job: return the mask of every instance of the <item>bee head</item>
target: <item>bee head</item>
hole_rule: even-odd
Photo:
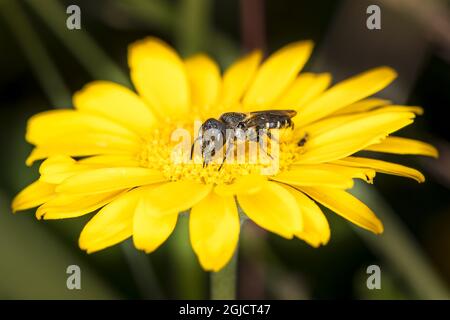
[[[213,118],[210,118],[204,122],[201,126],[199,130],[199,135],[197,139],[200,141],[200,145],[201,151],[204,161],[204,166],[208,164],[216,154],[223,146],[225,142],[226,125],[218,120]],[[192,148],[194,148],[194,144]]]

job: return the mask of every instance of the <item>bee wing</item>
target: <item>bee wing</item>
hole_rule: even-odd
[[[218,120],[224,123],[228,126],[230,127],[234,127],[239,123],[247,118],[248,118],[248,113],[233,112],[229,112],[222,114]]]
[[[286,116],[290,118],[294,117],[297,113],[295,110],[264,110],[260,111],[256,111],[250,112],[250,116],[254,116],[264,114],[270,116],[270,115],[279,116]]]

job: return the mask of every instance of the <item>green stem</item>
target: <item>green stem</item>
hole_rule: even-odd
[[[189,241],[189,220],[187,214],[184,213],[179,215],[177,225],[168,243],[171,257],[171,264],[174,284],[176,287],[177,299],[186,299],[190,300],[203,299],[205,294],[202,290],[204,287],[204,281],[203,273],[196,258]]]
[[[238,255],[237,250],[230,261],[224,268],[217,272],[212,272],[210,275],[210,295],[212,300],[236,300],[237,271],[237,257]]]
[[[163,295],[158,283],[157,278],[152,265],[149,257],[144,252],[136,250],[130,238],[121,244],[121,247],[129,267],[132,275],[139,290],[142,299],[162,299]]]

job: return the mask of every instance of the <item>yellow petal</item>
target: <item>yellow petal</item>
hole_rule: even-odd
[[[338,174],[342,177],[343,176],[348,178],[346,179],[353,178],[357,178],[365,181],[369,183],[373,183],[373,180],[376,174],[375,170],[369,168],[349,167],[334,164],[330,163],[322,163],[315,165],[307,165],[308,168],[319,168],[326,171],[333,172]],[[293,164],[292,169],[295,171],[296,168],[302,168],[306,165],[297,165]]]
[[[354,120],[310,138],[305,145],[305,150],[298,162],[304,164],[333,161],[350,155],[365,148],[370,145],[379,142],[389,134],[398,130],[412,123],[415,114],[408,112],[385,112],[379,113],[375,112],[372,116],[360,117]]]
[[[408,154],[421,155],[428,156],[436,158],[438,157],[438,150],[433,146],[427,143],[421,141],[410,139],[391,136],[393,137],[388,137],[381,142],[377,144],[369,145],[365,150],[380,152],[399,154]]]
[[[274,182],[266,182],[261,189],[257,192],[249,195],[243,194],[237,196],[239,204],[247,216],[254,222],[261,227],[267,230],[286,238],[292,238],[294,235],[302,230],[302,222],[300,210],[294,197],[285,189],[280,185]]]
[[[95,168],[95,165],[81,164],[70,157],[61,155],[55,155],[57,156],[52,156],[45,160],[41,165],[39,169],[40,176],[39,180],[43,181],[48,183],[59,184],[69,177],[75,174],[88,170]]]
[[[208,196],[194,206],[191,211],[189,221],[190,239],[193,249],[197,256],[203,268],[207,271],[218,271],[227,264],[234,254],[239,239],[240,223],[237,208],[233,196],[222,197],[211,192]]]
[[[346,219],[363,228],[371,231],[376,234],[379,234],[383,232],[383,226],[381,222],[371,210],[362,202],[350,194],[340,189],[320,187],[301,187],[300,190],[304,192],[312,198],[323,205]]]
[[[54,195],[55,185],[43,182],[38,180],[34,182],[29,185],[16,195],[12,202],[12,211],[15,212],[35,207],[40,205],[51,199]]]
[[[128,155],[100,155],[98,156],[94,156],[86,158],[80,160],[79,163],[97,165],[108,167],[140,167],[140,162],[136,156]]]
[[[388,106],[380,108],[374,110],[363,112],[351,113],[338,115],[334,115],[307,125],[303,127],[298,127],[295,133],[296,137],[300,137],[307,133],[309,137],[315,137],[320,134],[325,133],[349,123],[355,121],[360,121],[355,123],[364,125],[357,128],[355,124],[355,129],[363,128],[365,125],[365,121],[371,121],[375,120],[380,117],[379,114],[390,114],[394,113],[399,114],[407,112],[408,113],[415,113],[415,107],[407,107]],[[390,118],[388,117],[380,118],[382,119]]]
[[[262,65],[258,71],[253,82],[244,97],[243,102],[245,108],[249,110],[265,108],[271,106],[276,100],[293,81],[308,59],[312,51],[313,43],[309,41],[300,41],[288,45],[282,48],[270,56]]]
[[[222,108],[231,108],[237,104],[248,87],[255,75],[262,57],[261,51],[256,50],[238,60],[228,68],[224,74],[220,102]]]
[[[165,43],[158,39],[150,37],[133,43],[129,48],[129,56],[128,60],[131,71],[131,77],[137,91],[140,95],[148,104],[154,112],[166,120],[173,119],[181,119],[189,113],[190,94],[188,81],[183,62],[178,56],[176,52]]]
[[[376,111],[382,112],[384,111],[391,112],[395,111],[404,112],[411,112],[417,115],[423,115],[424,111],[422,107],[418,106],[398,105],[386,105],[388,106],[383,106],[379,108],[376,108]]]
[[[305,105],[299,109],[299,113],[296,119],[296,124],[300,126],[314,121],[324,117],[344,107],[369,96],[383,89],[395,79],[397,75],[395,71],[388,67],[380,67],[365,72],[341,82],[328,90],[316,99]]]
[[[81,216],[94,211],[113,201],[116,198],[123,194],[123,191],[116,191],[92,195],[80,195],[58,194],[38,208],[36,212],[36,217],[39,219],[43,218],[46,219],[61,219],[77,217]]]
[[[330,228],[326,218],[317,204],[301,192],[291,187],[285,187],[295,198],[300,208],[303,221],[303,230],[296,234],[297,237],[305,241],[312,246],[317,247],[321,244],[327,244],[330,238]]]
[[[307,125],[302,127],[296,126],[295,133],[294,131],[294,136],[299,139],[305,135],[306,133],[308,137],[315,137],[321,134],[329,131],[345,124],[358,118],[358,116],[353,115],[346,115],[329,117]]]
[[[318,74],[308,73],[301,73],[297,78],[285,92],[281,96],[274,104],[274,109],[293,109],[297,110],[304,105],[316,97],[320,94],[327,89],[332,79],[329,73]]]
[[[262,187],[264,183],[267,179],[265,176],[253,174],[239,177],[231,184],[223,184],[216,186],[214,190],[218,195],[223,196],[231,196],[239,194],[250,194],[259,191]]]
[[[191,97],[192,105],[200,109],[201,114],[206,115],[216,101],[220,92],[221,80],[220,70],[217,64],[207,56],[203,54],[198,54],[185,60],[185,66],[191,89]]]
[[[115,167],[117,168],[106,168],[96,169],[74,175],[66,179],[63,183],[58,186],[56,190],[61,193],[86,194],[100,193],[123,189],[144,185],[157,183],[165,181],[166,179],[159,171],[145,168]]]
[[[345,166],[362,167],[374,169],[378,172],[406,177],[413,179],[420,183],[425,181],[425,178],[422,173],[415,169],[405,166],[398,164],[393,163],[380,160],[366,158],[356,157],[348,157],[343,159],[335,161],[334,163]]]
[[[356,119],[359,119],[357,115],[352,114],[350,115],[332,116],[307,125],[302,127],[296,126],[294,133],[294,137],[297,139],[301,139],[302,137],[306,135],[309,137],[315,137],[321,134],[329,131],[345,124]],[[369,117],[369,114],[365,115]]]
[[[185,211],[189,209],[208,195],[211,191],[211,186],[185,180],[186,181],[182,181],[170,182],[150,188],[145,192],[145,197],[147,200],[147,206],[152,206],[152,210],[160,215],[169,214]]]
[[[105,248],[116,244],[126,239],[132,235],[134,213],[141,190],[136,189],[122,195],[101,209],[85,226],[80,234],[79,243],[80,248],[90,253],[101,250]]]
[[[95,134],[106,134],[134,140],[137,138],[133,132],[118,124],[112,121],[96,115],[88,114],[72,110],[54,110],[40,113],[30,118],[27,127],[26,140],[31,143],[36,145],[40,145],[53,142],[56,138],[60,140],[67,136],[90,133]]]
[[[72,171],[76,166],[76,161],[70,157],[62,155],[58,155],[47,158],[41,165],[39,169],[40,176],[40,180],[48,183],[59,184],[67,177],[71,174],[67,175],[68,171]]]
[[[87,85],[80,91],[75,94],[73,100],[74,106],[82,112],[97,115],[109,119],[122,125],[144,136],[148,134],[157,120],[155,116],[148,106],[140,99],[138,95],[126,87],[107,81],[96,81]]]
[[[391,103],[391,101],[383,99],[375,98],[369,98],[351,104],[336,111],[333,115],[344,115],[362,112],[366,112],[378,107],[387,105]]]
[[[343,158],[353,154],[361,150],[374,141],[378,141],[371,138],[363,137],[357,137],[350,140],[344,141],[346,140],[341,141],[305,152],[297,161],[296,164],[315,164],[328,162]]]
[[[396,106],[386,106],[375,110],[364,112],[344,114],[335,116],[333,115],[329,117],[310,124],[303,127],[298,127],[295,129],[294,136],[296,139],[300,139],[306,134],[309,138],[313,138],[325,133],[328,133],[335,129],[352,127],[356,131],[367,132],[370,127],[365,125],[370,121],[372,126],[377,124],[377,120],[381,126],[383,121],[388,122],[398,116],[399,117],[406,116],[405,112],[411,114],[411,118],[415,118],[414,111],[415,107],[408,107],[400,108]]]
[[[144,250],[147,254],[157,249],[171,234],[175,228],[178,216],[178,212],[173,212],[170,214],[160,214],[144,195],[142,195],[135,211],[133,225],[133,240],[134,244],[137,249]]]
[[[141,63],[146,61],[148,59],[162,59],[170,61],[176,63],[183,63],[176,51],[172,47],[162,40],[151,36],[137,41],[131,44],[128,49],[128,63],[130,68],[135,68],[139,67]]]
[[[103,147],[104,149],[136,151],[141,149],[141,144],[140,140],[127,138],[108,134],[87,132],[85,133],[73,134],[62,136],[54,137],[42,144],[38,144],[38,147],[49,148],[56,147],[60,147],[64,150],[69,150],[72,148],[80,147],[84,146],[89,147],[91,146],[100,148]],[[62,151],[61,154],[65,154]]]
[[[44,145],[40,145],[34,149],[26,161],[27,165],[31,165],[34,161],[56,155],[64,154],[65,155],[74,157],[94,155],[107,154],[111,155],[116,154],[137,154],[141,149],[141,143],[124,138],[106,134],[84,133],[72,136],[68,136],[54,137]]]
[[[325,186],[339,188],[348,189],[353,187],[353,181],[351,176],[347,176],[337,171],[331,169],[325,166],[316,165],[303,165],[301,166],[296,166],[290,170],[284,171],[273,177],[271,179],[288,184],[304,186]]]

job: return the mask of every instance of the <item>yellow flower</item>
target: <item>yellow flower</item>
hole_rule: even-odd
[[[414,122],[415,115],[423,111],[418,107],[393,105],[390,101],[369,97],[387,86],[397,75],[390,67],[375,68],[330,87],[330,74],[299,73],[310,55],[313,45],[308,41],[296,42],[283,47],[261,63],[262,52],[255,51],[237,61],[221,75],[218,65],[206,55],[198,54],[183,61],[171,47],[156,38],[148,38],[130,45],[128,59],[132,80],[137,92],[107,81],[94,81],[73,96],[74,110],[53,110],[35,115],[29,120],[26,140],[36,146],[27,160],[28,165],[37,160],[45,159],[40,167],[40,178],[17,195],[12,204],[14,212],[38,206],[36,217],[47,219],[58,219],[76,217],[99,210],[81,231],[79,246],[88,252],[98,251],[132,237],[136,247],[148,253],[159,247],[171,234],[176,224],[179,213],[190,209],[189,227],[191,244],[205,270],[218,271],[229,261],[238,243],[240,228],[238,204],[252,222],[267,230],[289,239],[297,237],[315,247],[328,242],[330,235],[328,223],[317,202],[357,225],[378,234],[383,231],[382,223],[368,207],[346,191],[352,187],[355,178],[371,183],[376,172],[408,177],[423,183],[424,177],[419,171],[402,165],[352,155],[362,150],[387,153],[438,156],[435,148],[423,142],[388,135]],[[226,163],[220,171],[218,162],[205,167],[193,161],[175,163],[171,157],[175,143],[170,134],[177,128],[186,128],[193,134],[193,120],[203,121],[210,117],[218,118],[223,112],[236,111],[245,112],[270,109],[292,109],[298,112],[294,118],[295,130],[279,141],[279,172],[269,175],[260,174],[261,163]]]

